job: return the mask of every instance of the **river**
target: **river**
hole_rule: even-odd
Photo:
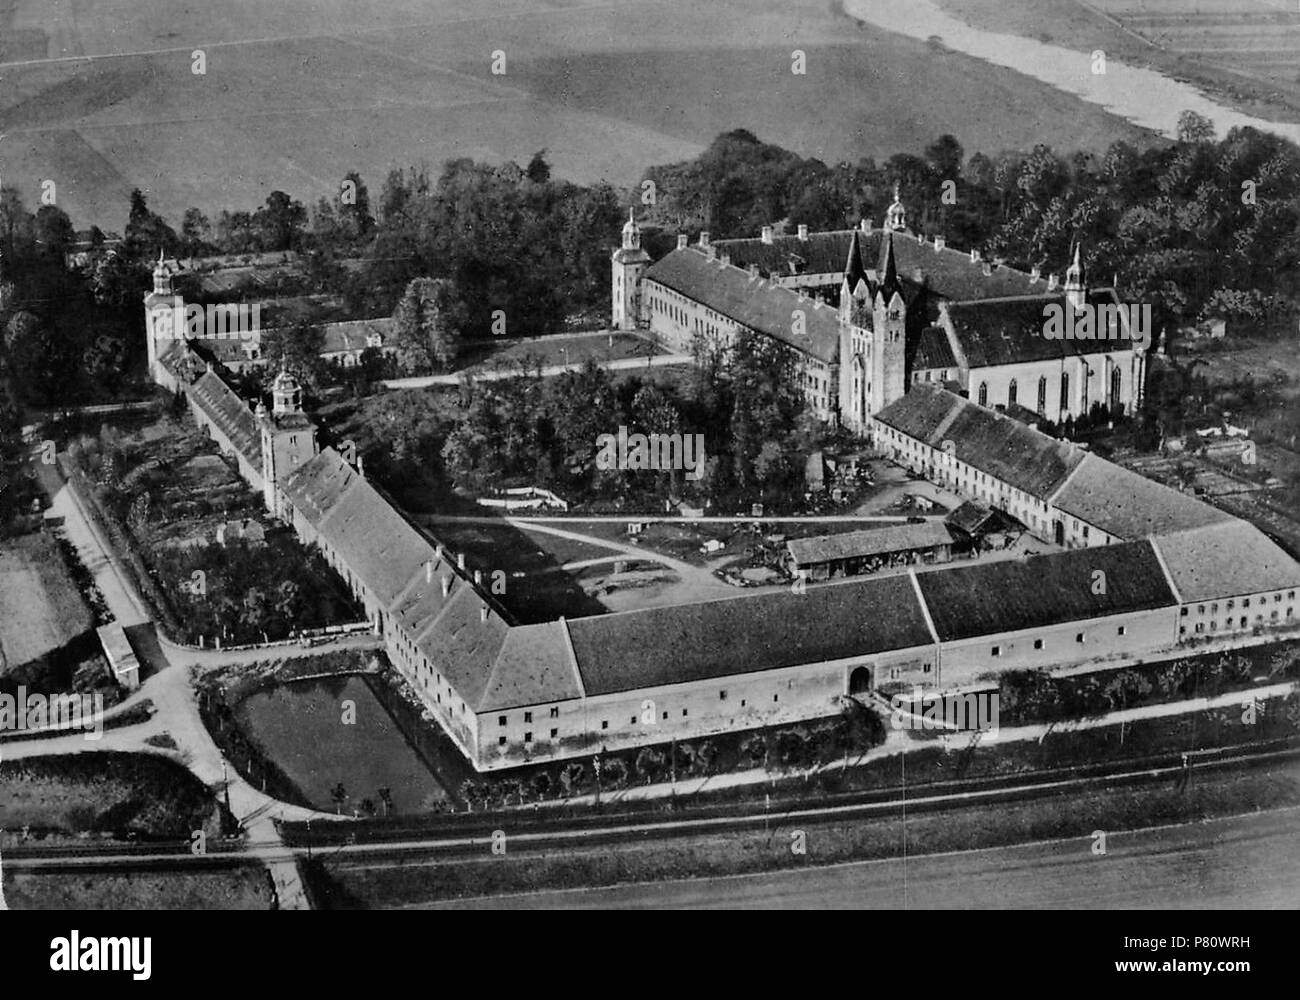
[[[1232,127],[1247,126],[1273,132],[1300,144],[1300,124],[1272,122],[1245,114],[1216,102],[1192,86],[1167,77],[1157,71],[1126,65],[1107,57],[1104,74],[1093,72],[1092,54],[1013,35],[976,28],[942,11],[930,0],[843,0],[845,13],[872,26],[922,40],[938,35],[948,48],[1017,71],[1095,104],[1136,124],[1173,137],[1181,111],[1192,109],[1214,122],[1221,136]]]

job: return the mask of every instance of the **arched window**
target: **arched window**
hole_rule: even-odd
[[[1068,373],[1062,373],[1061,380],[1060,410],[1064,412],[1069,410],[1069,385],[1070,385]]]
[[[1012,379],[1008,388],[1008,406],[1016,405],[1017,400],[1017,381]]]
[[[1112,412],[1118,411],[1121,406],[1122,373],[1120,368],[1116,367],[1112,371],[1111,375],[1110,394],[1109,404]]]
[[[987,406],[988,391],[987,382],[981,382],[978,389],[978,402],[980,405]]]
[[[1039,378],[1037,393],[1037,412],[1041,415],[1045,415],[1046,411],[1046,401],[1047,381],[1045,376]]]

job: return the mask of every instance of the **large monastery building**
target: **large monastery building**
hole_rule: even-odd
[[[707,232],[693,246],[681,235],[676,249],[654,263],[641,247],[641,231],[632,217],[623,228],[622,245],[612,256],[613,326],[624,330],[643,329],[675,351],[691,352],[705,346],[726,346],[742,328],[779,340],[798,352],[803,385],[813,412],[860,432],[870,417],[903,395],[911,385],[926,382],[948,385],[987,406],[1023,407],[1055,423],[1086,414],[1099,403],[1115,414],[1129,412],[1142,400],[1147,342],[1125,339],[1117,320],[1109,320],[1104,339],[1050,339],[1044,334],[1046,308],[1121,307],[1115,289],[1087,286],[1077,247],[1063,281],[1034,269],[1028,273],[948,247],[942,236],[928,239],[907,229],[905,206],[895,199],[881,229],[865,220],[858,229],[777,236],[766,226],[759,238],[711,242]]]

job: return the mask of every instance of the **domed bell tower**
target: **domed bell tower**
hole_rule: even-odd
[[[632,331],[638,328],[641,318],[641,281],[644,273],[651,261],[650,256],[641,246],[641,231],[634,218],[634,209],[629,209],[628,220],[623,227],[621,247],[612,253],[612,302],[611,323],[612,329]]]
[[[268,413],[264,403],[260,403],[255,413],[261,432],[264,501],[269,512],[283,520],[291,518],[291,510],[283,491],[283,484],[296,469],[319,452],[315,426],[302,408],[302,389],[296,378],[286,370],[281,370],[271,386],[272,406]]]

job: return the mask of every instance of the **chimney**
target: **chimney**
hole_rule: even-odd
[[[970,252],[970,259],[972,263],[978,263],[981,259],[981,252],[977,249],[972,248]]]
[[[770,224],[762,227],[761,232],[761,241],[765,244],[771,245],[773,242],[773,228]]]
[[[426,574],[426,583],[432,582],[433,570],[433,560],[426,560],[425,564]]]
[[[869,235],[872,231],[872,221],[867,218],[860,219],[860,231]]]
[[[444,551],[442,543],[438,543],[435,547],[436,557],[436,561],[441,562],[444,557]]]
[[[941,251],[946,248],[946,238],[942,235],[936,235],[934,238],[934,247],[936,252]]]
[[[709,246],[710,239],[710,235],[708,231],[701,231],[699,235],[699,247],[705,247]]]
[[[677,249],[680,250],[686,249],[688,245],[688,238],[686,234],[678,234],[677,239]]]
[[[917,240],[918,244],[924,245],[925,241],[925,237],[923,232],[917,232]]]
[[[465,570],[466,566],[465,556],[463,552],[457,555],[457,564],[459,569],[463,571]]]
[[[357,457],[357,471],[360,476],[364,477],[364,461],[363,456],[359,455]]]
[[[712,261],[716,259],[716,253],[717,255],[716,247],[710,244],[705,245],[706,260]]]
[[[724,252],[719,259],[723,265],[728,266],[731,264],[731,260],[729,252]]]
[[[991,276],[992,272],[992,266],[990,262],[984,261],[982,267],[982,271],[985,276]]]
[[[748,272],[750,279],[757,279],[759,276],[759,269],[757,263],[750,263],[748,266]]]
[[[474,583],[477,587],[482,585],[482,571],[476,569],[473,575],[474,579]]]
[[[450,592],[452,580],[451,576],[448,575],[441,578],[441,585],[442,595],[445,599]]]
[[[1037,283],[1041,278],[1041,269],[1039,265],[1036,264],[1031,267],[1030,278],[1031,283]]]
[[[486,604],[480,607],[480,622],[486,622],[488,618],[489,610]]]
[[[1058,286],[1059,282],[1058,275],[1053,273],[1048,276],[1048,291],[1055,290]]]
[[[798,226],[798,237],[801,242],[807,242],[808,238],[808,227],[805,223]]]

